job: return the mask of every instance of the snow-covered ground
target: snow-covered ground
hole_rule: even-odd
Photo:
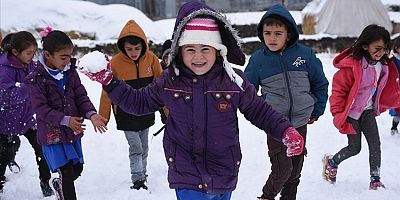
[[[386,184],[387,189],[372,191],[368,189],[369,181],[368,148],[363,138],[363,147],[360,154],[342,163],[339,168],[337,184],[332,185],[323,180],[321,174],[321,158],[326,153],[334,153],[347,144],[346,136],[339,134],[332,124],[332,118],[328,110],[314,125],[309,126],[307,142],[308,155],[305,160],[304,167],[299,188],[298,199],[303,200],[391,200],[400,199],[400,190],[399,157],[400,135],[390,136],[391,119],[387,112],[377,118],[382,141],[382,181]],[[148,171],[149,191],[138,191],[130,189],[130,177],[128,155],[128,146],[122,131],[116,131],[114,118],[112,118],[108,126],[108,132],[104,134],[95,133],[90,122],[86,121],[88,128],[82,140],[84,151],[85,162],[83,174],[76,182],[76,187],[78,199],[85,200],[136,200],[175,199],[174,191],[168,188],[167,179],[167,165],[164,159],[162,147],[162,134],[156,137],[150,136],[149,144],[150,148],[148,162]],[[238,185],[232,196],[232,200],[244,200],[255,199],[257,195],[260,195],[261,189],[270,171],[270,163],[267,156],[266,139],[265,133],[252,125],[240,114],[239,116],[241,141],[243,156],[242,165],[240,169]],[[7,170],[6,174],[8,181],[5,186],[4,191],[0,196],[0,200],[21,200],[54,199],[54,197],[43,198],[40,189],[37,169],[36,169],[33,150],[25,138],[21,136],[22,144],[16,159],[23,169],[19,174],[13,174]],[[90,98],[98,108],[101,89],[100,85],[81,75],[83,83],[87,89]],[[328,54],[317,54],[323,63],[326,75],[330,81],[335,70],[331,64],[333,56]],[[155,132],[162,126],[157,112],[156,124],[150,130],[151,134]],[[57,177],[57,173],[52,176]]]
[[[153,21],[136,8],[121,4],[101,5],[86,1],[66,0],[0,0],[0,31],[6,33],[23,30],[27,30],[33,33],[39,39],[38,32],[34,29],[43,28],[48,25],[63,31],[78,31],[81,33],[96,37],[96,40],[74,40],[75,45],[86,47],[93,47],[97,44],[104,44],[115,43],[122,28],[128,20],[133,19],[140,25],[146,34],[148,39],[157,44],[163,43],[168,38],[172,37],[173,26],[176,19],[166,19]],[[225,13],[232,24],[242,25],[249,24],[257,24],[264,13],[264,10],[259,12]],[[294,18],[297,24],[302,24],[303,17],[301,11],[290,11]],[[390,20],[400,24],[400,12],[389,12]],[[322,33],[315,35],[300,36],[300,38],[317,39],[324,37],[336,37]],[[386,5],[400,5],[400,0],[380,0]],[[248,38],[247,41],[257,40],[257,38]]]
[[[368,148],[364,139],[361,154],[342,163],[339,168],[337,184],[331,185],[322,180],[321,159],[325,153],[334,153],[347,144],[346,136],[339,134],[332,124],[332,118],[327,104],[327,112],[313,125],[309,126],[307,142],[308,155],[305,161],[298,194],[298,200],[395,200],[400,198],[400,174],[398,173],[400,164],[400,135],[390,136],[391,119],[387,112],[377,118],[381,135],[382,151],[382,180],[387,186],[386,190],[368,191],[369,181]],[[138,191],[130,189],[130,177],[128,155],[128,145],[122,131],[117,131],[113,117],[108,126],[109,130],[106,134],[95,134],[90,121],[86,121],[88,128],[82,141],[84,150],[85,162],[83,174],[76,182],[76,188],[79,200],[136,200],[175,199],[174,191],[168,188],[167,177],[167,165],[164,159],[162,147],[162,134],[156,137],[150,136],[149,144],[150,148],[148,164],[149,184],[150,191]],[[145,31],[149,39],[160,42],[164,41],[171,33],[174,20],[170,19],[153,22],[136,9],[122,5],[100,6],[83,1],[49,0],[0,0],[0,30],[5,31],[17,31],[31,29],[35,27],[44,27],[49,24],[55,28],[66,31],[78,29],[83,32],[94,33],[103,40],[98,42],[110,41],[115,42],[120,30],[128,19],[135,18]],[[261,194],[261,189],[270,171],[270,162],[267,156],[266,137],[264,133],[246,121],[243,116],[239,115],[243,161],[240,170],[238,185],[232,196],[232,200],[250,200]],[[54,197],[43,198],[40,189],[37,169],[36,169],[33,150],[25,138],[21,136],[22,144],[16,159],[23,169],[19,174],[6,173],[8,180],[4,189],[4,193],[0,194],[0,200],[21,200],[54,199]],[[91,81],[87,77],[81,76],[93,103],[98,107],[101,89],[100,85]],[[249,23],[258,23],[260,13],[249,13],[239,14],[226,14],[233,22],[238,21]],[[331,63],[334,55],[324,54],[318,54],[324,65],[325,74],[330,82],[335,71]],[[152,127],[150,132],[154,134],[162,125],[157,112],[156,124]],[[381,0],[395,4],[399,0]],[[74,43],[84,43],[85,41],[74,40]],[[399,11],[392,16],[400,16]],[[94,24],[89,19],[97,19]],[[292,13],[298,21],[298,15]],[[57,177],[57,173],[52,176]]]

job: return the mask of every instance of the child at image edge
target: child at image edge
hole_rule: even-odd
[[[10,33],[5,39],[2,44],[4,51],[0,56],[0,105],[1,103],[0,117],[0,194],[3,189],[3,185],[6,181],[5,172],[6,166],[13,162],[20,143],[19,135],[25,136],[32,147],[34,151],[38,168],[40,181],[40,186],[44,197],[53,195],[54,193],[49,184],[51,174],[48,166],[43,156],[42,148],[37,141],[37,133],[36,120],[34,117],[34,110],[31,105],[31,98],[29,94],[28,88],[24,82],[25,77],[39,64],[33,60],[37,47],[37,43],[32,34],[26,31],[21,31],[14,33]],[[18,165],[15,166],[19,169]]]
[[[325,155],[323,159],[323,175],[324,179],[331,183],[336,183],[336,178],[338,165],[343,161],[358,154],[361,150],[361,134],[365,135],[369,149],[370,183],[369,188],[373,190],[386,187],[380,180],[381,158],[381,146],[379,133],[377,123],[375,117],[389,108],[400,107],[400,91],[399,85],[396,81],[398,74],[395,64],[388,57],[388,48],[390,40],[390,33],[383,27],[374,24],[366,26],[359,37],[351,47],[346,49],[334,58],[333,65],[340,70],[333,75],[332,89],[332,93],[330,97],[330,110],[333,116],[333,123],[340,133],[346,134],[349,144],[334,155]]]
[[[84,162],[82,152],[81,139],[86,125],[82,123],[84,118],[91,120],[95,131],[105,132],[105,128],[106,119],[97,114],[93,105],[88,97],[85,89],[81,82],[76,70],[75,59],[71,58],[73,51],[73,44],[69,37],[63,32],[46,27],[44,31],[41,32],[43,48],[43,52],[39,57],[39,62],[35,70],[26,77],[25,82],[29,88],[33,107],[36,113],[38,128],[38,141],[42,146],[44,156],[52,172],[59,172],[60,178],[53,179],[53,186],[56,192],[58,199],[77,200],[75,189],[74,182],[81,174]]]
[[[257,90],[261,86],[262,96],[270,106],[288,118],[293,125],[306,141],[307,129],[307,124],[312,124],[324,113],[328,96],[328,81],[325,76],[321,63],[311,48],[298,43],[299,35],[295,21],[287,9],[279,5],[275,5],[266,12],[260,21],[257,28],[259,38],[265,44],[259,50],[253,53],[245,70],[245,73],[250,82],[254,85]],[[306,150],[301,155],[290,157],[287,156],[284,150],[286,147],[268,134],[268,154],[272,165],[270,174],[265,184],[262,189],[262,195],[258,199],[274,199],[280,193],[281,199],[290,200],[295,200],[299,183]]]
[[[154,82],[140,90],[133,89],[124,82],[116,79],[108,80],[113,76],[108,75],[104,76],[86,74],[91,78],[103,84],[103,88],[113,102],[129,113],[140,114],[151,113],[165,106],[169,109],[170,113],[167,119],[163,142],[165,157],[168,164],[168,180],[170,188],[175,189],[177,200],[229,200],[238,180],[238,174],[242,156],[239,143],[238,121],[237,110],[241,111],[248,120],[266,132],[272,134],[276,140],[282,141],[289,147],[287,153],[290,156],[302,154],[303,148],[303,138],[292,126],[289,121],[277,112],[257,95],[255,89],[240,70],[233,69],[227,61],[243,66],[245,59],[244,55],[240,48],[237,34],[224,16],[199,1],[190,1],[182,6],[176,19],[170,54],[170,66]],[[99,73],[109,74],[105,70]]]
[[[400,119],[400,108],[393,108],[389,110],[389,114],[394,118],[392,120],[391,135],[399,134],[398,127],[397,129]],[[393,56],[391,59],[396,65],[398,72],[400,71],[400,37],[397,37],[393,44]]]

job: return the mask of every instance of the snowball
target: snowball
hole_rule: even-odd
[[[108,63],[107,58],[106,60],[106,55],[98,51],[94,51],[85,55],[80,59],[79,60],[78,65],[81,69],[83,71],[92,72],[90,73],[95,73],[99,72],[107,67]]]

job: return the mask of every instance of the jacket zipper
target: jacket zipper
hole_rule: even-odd
[[[285,80],[287,87],[289,99],[289,110],[288,117],[290,122],[292,121],[291,116],[292,118],[293,101],[292,93],[291,93],[289,77],[288,72],[288,67],[285,63],[283,58],[283,54],[284,53],[280,52],[280,57],[282,69],[285,77]]]

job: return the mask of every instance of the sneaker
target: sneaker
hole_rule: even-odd
[[[14,161],[10,161],[12,162],[8,163],[8,167],[11,172],[15,174],[20,172],[20,166]]]
[[[391,135],[399,134],[398,130],[396,129],[392,129],[391,131]]]
[[[52,184],[57,198],[57,200],[64,200],[64,198],[62,188],[62,182],[60,178],[55,178],[52,180]]]
[[[372,190],[377,190],[379,188],[385,188],[385,186],[382,182],[378,181],[371,181],[370,184],[369,189]]]
[[[132,186],[130,186],[131,189],[135,189],[138,190],[142,188],[146,190],[149,188],[145,185],[145,180],[138,180],[134,182]]]
[[[334,184],[336,182],[337,168],[338,167],[333,167],[329,164],[329,160],[332,159],[333,156],[331,155],[325,155],[322,160],[323,164],[323,170],[322,174],[324,179],[330,183]]]
[[[54,195],[54,193],[52,189],[49,184],[49,181],[47,180],[42,180],[41,182],[40,180],[40,185],[42,192],[43,196],[46,197]]]

